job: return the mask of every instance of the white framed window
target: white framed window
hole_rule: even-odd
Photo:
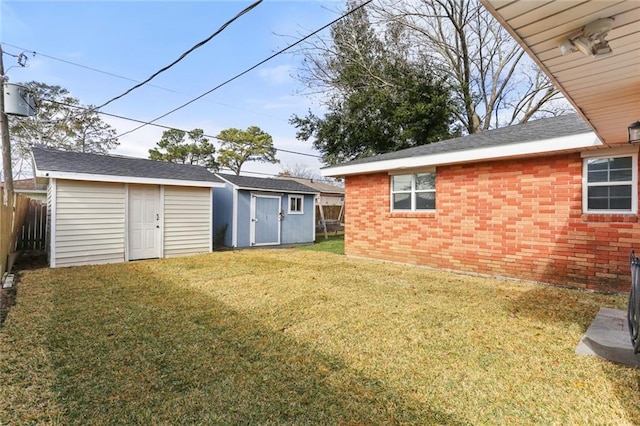
[[[391,211],[433,211],[436,207],[436,172],[430,172],[391,176]]]
[[[623,154],[604,156],[589,156],[583,159],[583,213],[637,213],[638,173],[638,161],[637,152],[630,154]]]
[[[303,214],[304,197],[299,195],[289,195],[288,198],[288,203],[289,207],[288,212],[290,214]]]

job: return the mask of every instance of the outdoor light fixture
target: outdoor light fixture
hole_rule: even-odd
[[[628,126],[628,142],[632,144],[635,143],[640,143],[640,121],[636,121]]]
[[[582,29],[570,36],[561,43],[559,47],[563,56],[573,52],[579,51],[585,55],[591,57],[600,56],[613,52],[608,43],[605,39],[612,28],[614,18],[602,18],[585,25]]]

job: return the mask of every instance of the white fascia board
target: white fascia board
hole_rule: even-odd
[[[474,162],[485,160],[494,160],[539,154],[552,154],[557,152],[600,147],[604,145],[593,132],[589,132],[570,136],[484,148],[473,149],[443,153],[371,162],[367,163],[330,167],[319,170],[323,176],[332,177],[359,174],[382,172],[393,170],[413,169],[423,167],[454,164]]]
[[[224,187],[224,182],[219,182],[197,181],[173,179],[164,179],[141,177],[120,176],[79,173],[39,170],[36,170],[36,177],[43,177],[81,181],[108,182],[117,183],[146,184],[157,185],[186,186],[193,187]]]
[[[281,193],[294,194],[306,194],[310,195],[319,194],[319,192],[308,191],[293,191],[285,190],[267,189],[263,188],[243,187],[237,187],[238,189],[243,190],[249,191],[266,192],[271,192],[281,194]]]

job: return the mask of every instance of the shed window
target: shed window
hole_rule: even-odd
[[[288,213],[291,214],[303,214],[303,200],[304,200],[303,196],[291,195],[289,195],[289,209]]]
[[[436,176],[435,172],[430,172],[426,173],[422,173],[406,175],[399,175],[391,176],[391,207],[392,211],[416,211],[435,210],[436,202],[436,189],[435,184]]]
[[[583,168],[583,195],[584,211],[590,213],[635,213],[637,209],[637,155],[603,157],[585,158]]]

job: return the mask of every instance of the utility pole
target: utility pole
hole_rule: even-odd
[[[0,130],[2,142],[3,171],[5,194],[12,193],[14,189],[13,186],[12,168],[11,159],[11,149],[9,135],[9,127],[7,115],[5,113],[4,94],[5,96],[5,83],[6,79],[3,62],[3,53],[1,43],[0,45],[0,86],[1,90],[0,97]]]

